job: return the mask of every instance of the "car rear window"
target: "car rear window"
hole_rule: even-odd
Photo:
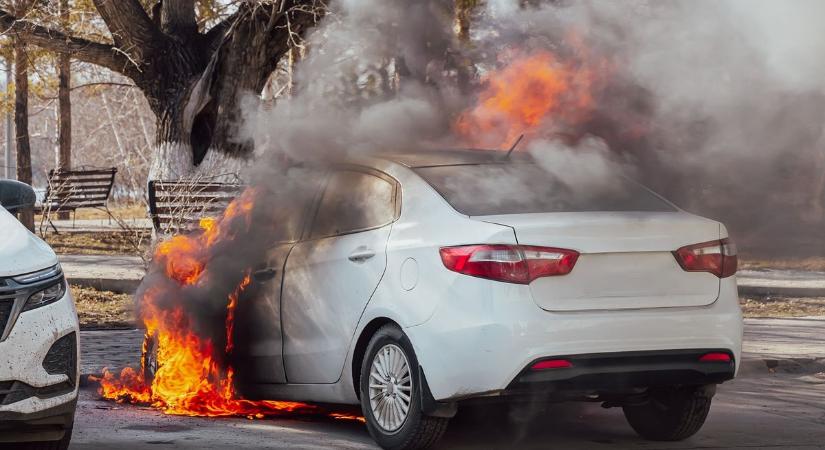
[[[563,184],[557,177],[533,163],[500,163],[490,164],[421,167],[413,169],[448,201],[457,211],[470,216],[535,213],[564,212],[614,212],[618,211],[671,212],[676,210],[673,206],[637,183],[620,176],[612,176],[595,183],[590,180],[584,180],[580,183],[572,183],[567,178]]]

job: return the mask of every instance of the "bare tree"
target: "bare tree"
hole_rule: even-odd
[[[97,12],[110,33],[111,41],[94,40],[70,35],[7,11],[0,10],[0,30],[12,33],[29,43],[107,68],[129,77],[143,93],[156,118],[157,124],[154,139],[154,161],[150,178],[171,179],[206,171],[213,167],[236,163],[251,155],[251,144],[237,137],[236,127],[241,115],[240,98],[245,91],[260,93],[279,60],[290,49],[290,43],[313,25],[326,6],[319,0],[244,1],[238,3],[233,13],[207,30],[199,26],[196,19],[195,0],[163,0],[147,11],[138,0],[93,0]]]
[[[71,97],[71,68],[70,53],[58,53],[57,63],[58,79],[58,142],[56,160],[56,167],[63,170],[71,169],[72,128]],[[59,0],[59,14],[61,27],[65,33],[69,31],[69,0]],[[59,213],[58,218],[63,219],[69,219],[69,211]]]

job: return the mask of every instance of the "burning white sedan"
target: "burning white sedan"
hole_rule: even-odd
[[[437,441],[464,401],[591,401],[622,408],[631,426],[645,439],[680,440],[695,434],[706,420],[716,385],[735,377],[741,355],[742,319],[736,288],[736,251],[723,224],[686,213],[642,186],[602,169],[597,177],[572,165],[551,164],[537,155],[472,150],[382,155],[324,167],[294,166],[283,180],[251,186],[217,219],[203,219],[197,230],[162,241],[138,295],[140,317],[147,330],[143,369],[104,374],[100,392],[108,398],[152,405],[170,414],[259,417],[288,414],[326,414],[337,419],[364,420],[374,439],[385,449],[424,448]],[[321,407],[299,402],[361,405],[364,417],[328,412]]]
[[[360,404],[372,437],[384,448],[422,448],[437,441],[462,401],[484,399],[583,400],[622,408],[631,426],[643,437],[655,440],[682,440],[696,433],[706,419],[717,384],[735,377],[741,354],[742,322],[735,277],[737,255],[723,224],[686,213],[643,187],[620,177],[602,182],[600,188],[577,189],[542,168],[530,156],[478,151],[446,151],[393,155],[353,161],[326,171],[318,193],[289,228],[295,232],[270,250],[268,264],[255,272],[252,283],[265,293],[253,315],[254,325],[235,330],[236,382],[245,398]]]

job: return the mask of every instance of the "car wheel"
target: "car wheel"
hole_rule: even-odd
[[[144,351],[142,365],[145,384],[150,387],[152,383],[159,367],[158,360],[158,339],[153,335],[149,335],[148,333],[145,335],[143,348],[146,350]]]
[[[695,434],[703,426],[710,409],[712,397],[715,391],[715,386],[685,387],[678,388],[674,387],[651,390],[647,402],[623,406],[625,417],[633,429],[643,438],[658,441],[677,441],[685,439]]]
[[[366,350],[360,373],[360,396],[362,409],[369,432],[378,445],[385,449],[419,449],[431,447],[445,432],[449,419],[424,415],[421,410],[421,381],[419,377],[419,367],[410,341],[398,326],[390,324],[382,327],[373,335]]]

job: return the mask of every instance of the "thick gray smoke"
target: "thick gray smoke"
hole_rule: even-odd
[[[547,38],[560,42],[565,31],[573,30],[594,50],[612,57],[614,74],[598,100],[596,115],[581,131],[605,138],[614,154],[631,155],[643,180],[690,211],[713,216],[727,222],[735,238],[740,240],[745,253],[825,255],[825,78],[821,77],[825,66],[825,30],[821,26],[825,3],[814,0],[771,1],[735,0],[724,1],[696,0],[675,2],[594,0],[522,9],[513,0],[490,1],[489,8],[498,21],[498,27],[525,41]]]
[[[470,45],[458,45],[452,27],[452,1],[415,1],[343,0],[310,37],[306,57],[296,67],[294,94],[265,109],[251,108],[243,129],[254,138],[259,155],[278,155],[292,159],[327,159],[360,152],[461,145],[449,128],[459,112],[475,102],[475,94],[457,87],[456,62],[469,60],[479,76],[497,67],[501,55],[509,51],[550,51],[564,59],[569,53],[585,51],[610,61],[603,86],[593,93],[597,104],[590,120],[567,132],[591,143],[600,138],[611,149],[602,161],[584,161],[597,173],[600,167],[632,164],[635,176],[688,210],[724,220],[747,253],[782,254],[824,254],[825,250],[825,81],[821,76],[825,65],[825,33],[818,22],[825,12],[825,4],[816,0],[770,1],[733,0],[649,1],[554,1],[489,0],[473,22]],[[582,144],[566,138],[564,142],[535,142],[525,146],[541,158],[568,160]],[[581,151],[582,160],[592,159],[595,152]]]

